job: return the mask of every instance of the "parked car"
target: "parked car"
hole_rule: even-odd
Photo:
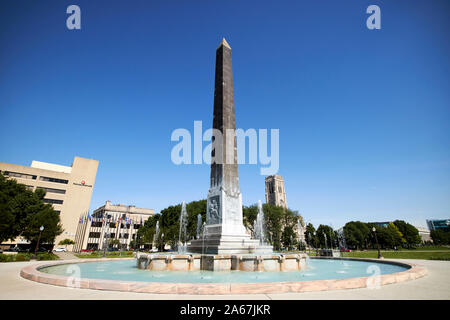
[[[80,251],[84,252],[92,252],[95,250],[93,249],[84,249]]]
[[[341,248],[340,251],[343,252],[351,252],[351,249],[345,248]]]
[[[52,251],[57,252],[66,252],[67,251],[66,248],[56,248]]]

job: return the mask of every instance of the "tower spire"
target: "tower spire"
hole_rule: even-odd
[[[221,42],[218,47],[219,48],[222,46],[224,46],[230,49],[231,51],[231,47],[230,46],[224,37],[223,37]]]

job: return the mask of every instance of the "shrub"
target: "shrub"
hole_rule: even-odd
[[[10,262],[14,260],[12,260],[13,256],[12,255],[0,254],[0,262]]]
[[[59,258],[55,254],[51,253],[42,253],[37,255],[37,260],[41,261],[50,260],[58,260]]]
[[[15,261],[28,261],[30,260],[30,256],[28,255],[22,254],[19,254],[15,255]]]

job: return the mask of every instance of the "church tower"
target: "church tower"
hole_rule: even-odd
[[[287,208],[286,194],[285,192],[284,181],[282,177],[278,175],[273,175],[271,176],[267,176],[265,179],[266,199],[266,203]]]

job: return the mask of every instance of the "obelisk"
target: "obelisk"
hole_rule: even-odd
[[[242,220],[242,198],[239,186],[237,157],[235,116],[231,48],[225,39],[223,39],[216,51],[215,85],[214,100],[213,128],[219,134],[214,136],[212,144],[210,187],[208,194],[207,209],[207,224],[208,234],[237,235],[245,236],[245,231]]]
[[[211,164],[210,187],[207,198],[207,216],[203,239],[193,240],[188,248],[190,252],[217,254],[225,254],[248,253],[258,251],[259,241],[250,239],[250,235],[245,232],[245,228],[243,224],[242,197],[239,186],[236,139],[235,111],[233,85],[231,48],[224,38],[216,51],[215,84],[214,98],[213,131]]]

